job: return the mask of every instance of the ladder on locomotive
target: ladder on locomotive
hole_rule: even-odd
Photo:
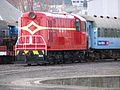
[[[17,43],[16,44],[15,51],[20,50],[45,50],[45,55],[47,55],[47,45],[44,38],[42,37],[44,36],[38,35],[26,35],[24,36],[20,36],[18,39]],[[34,39],[34,40],[33,41],[33,39]]]

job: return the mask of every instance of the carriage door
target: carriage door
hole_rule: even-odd
[[[92,22],[87,22],[87,29],[88,41],[88,48],[92,48],[92,42],[93,44],[92,40],[92,36],[93,28]]]

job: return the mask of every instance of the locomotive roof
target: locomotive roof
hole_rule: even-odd
[[[58,17],[67,18],[65,17],[70,18],[74,18],[74,16],[78,18],[83,21],[86,21],[84,18],[76,14],[72,14],[64,13],[52,13],[42,12],[47,16],[51,16]]]
[[[81,21],[85,21],[87,20],[82,17],[76,14],[62,13],[56,13],[42,12],[37,12],[35,11],[36,14],[41,14],[47,16],[59,18],[65,18],[74,19],[74,17],[76,17],[80,19]],[[27,17],[30,12],[26,12],[22,14],[22,17]]]
[[[75,17],[71,15],[66,13],[49,13],[45,12],[43,13],[47,16],[52,16],[56,17],[67,18],[65,17],[69,18],[73,18]]]
[[[79,15],[75,14],[73,14],[71,15],[78,17],[76,18],[80,18],[82,21],[86,21],[86,19],[85,19]]]
[[[101,17],[94,16],[96,17],[90,16],[82,16],[88,21],[92,21],[93,22],[95,27],[106,28],[113,28],[120,29],[120,18],[114,17],[107,17],[99,16]]]

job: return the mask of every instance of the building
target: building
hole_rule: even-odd
[[[120,9],[119,11],[120,5],[120,0],[94,0],[90,2],[88,2],[88,6],[87,11],[88,15],[92,15],[103,16],[118,17],[120,17]]]
[[[70,0],[72,1],[72,5],[75,6],[82,6],[83,4],[83,0]]]

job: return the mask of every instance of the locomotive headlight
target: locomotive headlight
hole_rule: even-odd
[[[33,19],[35,18],[35,13],[34,12],[30,12],[29,15],[30,18]]]

